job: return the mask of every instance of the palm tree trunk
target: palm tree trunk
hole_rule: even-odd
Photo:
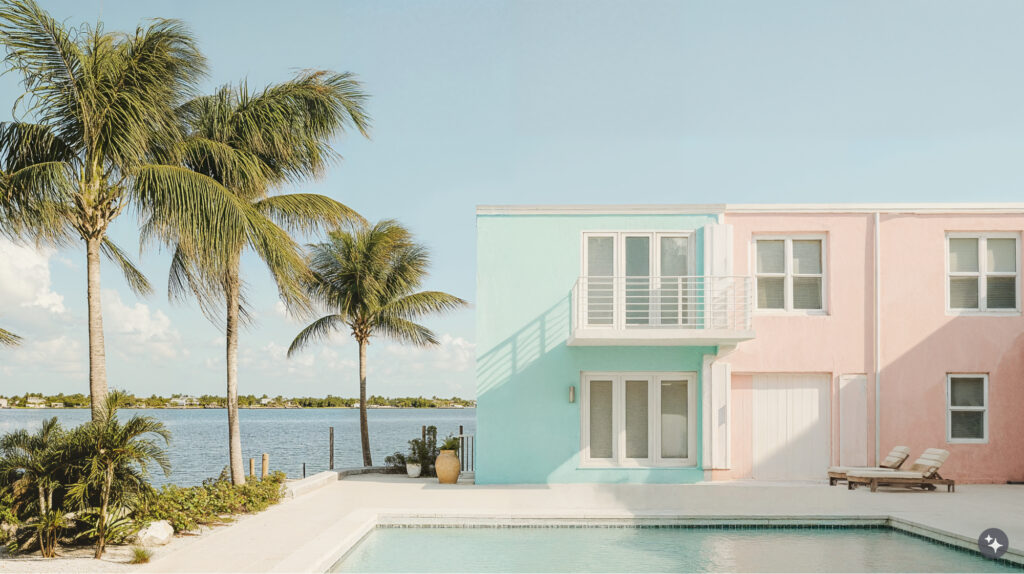
[[[101,301],[100,254],[102,238],[91,237],[87,239],[87,290],[88,312],[89,348],[89,377],[92,418],[95,421],[107,394],[107,383]]]
[[[360,425],[361,443],[364,467],[368,467],[372,466],[372,460],[370,448],[367,413],[366,384],[366,350],[368,342],[365,340],[359,340],[359,366],[360,388]]]
[[[114,467],[112,463],[108,463],[105,472],[104,483],[101,492],[101,506],[97,524],[97,544],[94,556],[95,560],[102,558],[105,546],[107,516],[110,493],[112,486],[114,471]]]
[[[232,267],[227,280],[226,347],[227,382],[227,404],[229,435],[229,452],[231,479],[234,485],[243,485],[246,481],[243,465],[242,451],[238,413],[238,374],[237,361],[239,328],[238,324],[239,316],[239,282],[237,261]]]

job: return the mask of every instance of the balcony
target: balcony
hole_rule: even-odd
[[[581,276],[572,289],[573,313],[573,327],[568,346],[602,346],[635,345],[661,346],[682,345],[698,346],[731,345],[754,338],[751,322],[752,295],[750,276],[639,276],[617,277]]]

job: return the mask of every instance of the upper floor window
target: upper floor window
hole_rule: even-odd
[[[976,233],[949,233],[947,240],[948,247],[947,268],[947,309],[953,311],[990,311],[995,312],[1018,311],[1019,239],[1017,234],[995,233],[982,234]]]
[[[825,280],[824,237],[818,236],[770,237],[763,236],[756,238],[755,245],[757,310],[803,311],[825,311]]]

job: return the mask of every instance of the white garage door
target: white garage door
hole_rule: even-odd
[[[829,463],[829,375],[770,374],[753,376],[753,478],[763,480],[824,480]]]

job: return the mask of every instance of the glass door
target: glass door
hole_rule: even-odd
[[[615,255],[615,245],[616,239],[614,235],[588,235],[586,245],[586,268],[583,288],[585,301],[586,324],[590,326],[595,325],[611,326],[614,322],[615,316],[615,291],[614,287]]]
[[[624,239],[624,321],[626,326],[647,325],[651,323],[651,277],[652,273],[651,248],[652,238],[648,235],[627,235]]]

